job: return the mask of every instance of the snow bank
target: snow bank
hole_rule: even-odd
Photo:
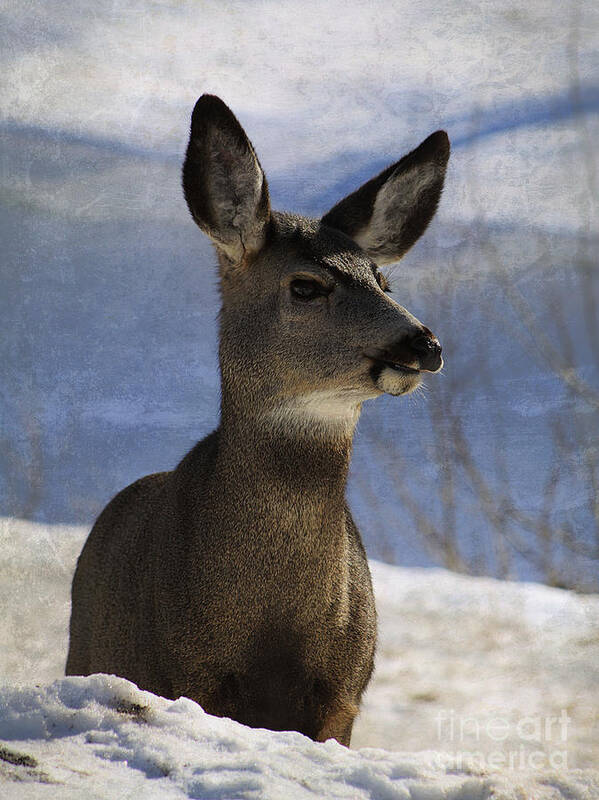
[[[371,562],[381,630],[376,671],[355,729],[351,752],[333,742],[317,745],[298,734],[250,730],[232,721],[212,718],[191,700],[166,701],[111,675],[61,679],[66,654],[70,580],[87,528],[50,526],[10,519],[0,519],[0,676],[0,798],[158,797],[231,798],[293,798],[314,797],[389,798],[599,798],[599,771],[596,767],[597,686],[599,682],[599,599],[534,584],[521,584],[461,576],[441,570],[407,569]]]
[[[434,753],[404,754],[375,750],[349,751],[333,741],[318,745],[296,733],[274,733],[262,730],[252,730],[229,720],[210,717],[195,703],[185,698],[172,702],[138,690],[132,683],[112,676],[98,675],[85,678],[65,678],[46,688],[6,688],[0,691],[0,737],[5,741],[0,750],[0,777],[4,778],[3,797],[103,798],[126,797],[163,798],[182,797],[230,800],[234,798],[378,798],[475,799],[491,797],[521,800],[522,796],[588,798],[599,788],[599,774],[581,770],[568,776],[521,774],[504,777],[492,773],[474,774],[468,767],[456,768],[451,759]]]

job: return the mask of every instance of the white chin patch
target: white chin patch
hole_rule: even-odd
[[[419,387],[422,382],[422,376],[419,374],[413,374],[403,373],[386,366],[381,372],[376,382],[377,388],[386,393],[397,396],[407,394]]]
[[[310,393],[291,398],[268,412],[268,417],[271,422],[274,420],[285,427],[299,424],[302,428],[326,425],[333,428],[352,430],[357,422],[360,412],[361,402],[374,395],[363,391],[347,390],[328,390],[320,391],[316,390]]]

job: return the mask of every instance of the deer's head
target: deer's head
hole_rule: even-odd
[[[238,408],[259,413],[279,408],[294,408],[314,416],[335,417],[350,413],[364,400],[385,393],[400,395],[413,391],[421,383],[423,372],[437,372],[442,368],[441,347],[434,335],[386,292],[386,280],[379,268],[402,257],[422,234],[435,213],[442,190],[450,145],[445,131],[434,132],[420,146],[334,206],[320,221],[271,211],[267,181],[253,147],[235,116],[219,98],[204,94],[193,110],[190,139],[183,170],[184,193],[194,220],[213,241],[218,255],[223,303],[220,320],[220,358],[224,396]]]

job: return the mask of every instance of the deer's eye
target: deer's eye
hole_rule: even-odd
[[[308,301],[316,298],[316,297],[329,294],[329,290],[322,284],[316,280],[304,279],[294,279],[290,285],[292,295],[299,299]]]

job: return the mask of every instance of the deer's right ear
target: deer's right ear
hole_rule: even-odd
[[[183,168],[183,187],[186,200],[193,218],[231,263],[241,263],[245,256],[258,252],[264,244],[270,219],[270,205],[267,181],[253,148],[243,129],[229,108],[217,96],[203,95],[196,103],[192,115],[190,139]]]

